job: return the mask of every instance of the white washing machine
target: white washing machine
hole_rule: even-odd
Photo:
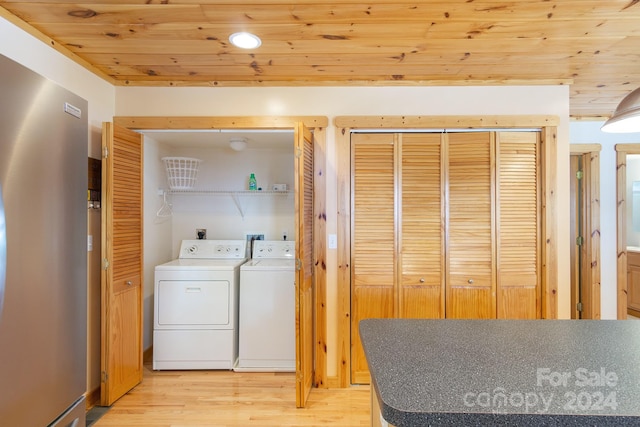
[[[254,241],[254,245],[252,259],[241,266],[239,313],[239,353],[238,362],[234,370],[239,371],[270,372],[295,372],[295,241]]]
[[[183,240],[178,259],[155,267],[154,304],[153,370],[176,369],[232,369],[237,359],[238,292],[240,267],[245,261],[246,240]]]

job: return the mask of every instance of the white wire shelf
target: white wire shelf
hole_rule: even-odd
[[[234,202],[243,220],[245,216],[245,210],[241,198],[247,196],[251,197],[270,196],[287,196],[293,194],[293,192],[288,190],[286,191],[258,190],[218,190],[196,189],[179,189],[174,190],[168,190],[166,194],[175,195],[213,196],[230,196]]]
[[[283,191],[261,190],[218,190],[196,189],[182,189],[180,190],[168,190],[167,193],[170,194],[201,195],[239,195],[243,196],[248,195],[252,196],[267,195],[288,195],[292,193],[291,191]]]

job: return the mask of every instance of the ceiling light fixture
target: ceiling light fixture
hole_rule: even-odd
[[[230,147],[234,150],[237,151],[241,151],[245,149],[247,145],[247,141],[246,138],[232,138],[229,143]]]
[[[614,113],[610,119],[605,122],[601,129],[603,132],[618,133],[627,133],[640,132],[640,88],[637,88],[626,96],[618,105]]]
[[[245,49],[253,49],[259,47],[261,44],[261,39],[257,36],[253,34],[246,32],[240,32],[229,35],[229,40],[234,46],[239,47]]]

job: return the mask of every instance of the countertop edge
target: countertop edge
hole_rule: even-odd
[[[398,334],[399,328],[392,328],[389,335],[383,334],[376,324],[387,323],[398,325],[417,325],[414,321],[391,319],[365,319],[360,322],[361,337],[371,375],[371,386],[375,394],[381,415],[384,420],[396,427],[406,427],[427,425],[432,426],[474,426],[493,425],[498,426],[517,425],[525,427],[530,426],[580,426],[587,425],[610,426],[637,425],[639,415],[635,412],[627,412],[628,408],[624,408],[618,413],[599,413],[593,412],[571,413],[545,412],[533,410],[512,412],[496,408],[484,412],[471,410],[448,408],[433,408],[429,411],[417,410],[409,404],[405,409],[394,406],[395,398],[390,396],[383,398],[386,389],[390,386],[388,368],[390,363],[397,363],[398,358],[394,356],[388,358],[390,348],[408,348],[398,344],[398,339],[403,340],[403,334]],[[638,329],[625,321],[580,321],[580,329],[596,330],[608,330],[615,325],[614,330],[636,331],[632,336],[639,337]],[[523,321],[523,324],[553,325],[553,329],[559,328],[565,332],[574,329],[571,325],[578,325],[577,321]],[[441,325],[453,326],[469,321],[445,321]],[[406,336],[412,341],[421,335],[412,332]],[[495,326],[512,322],[496,320],[490,322]],[[604,365],[610,371],[624,368],[614,365]],[[610,386],[625,391],[623,384]],[[622,369],[619,374],[626,376],[631,375]],[[392,376],[398,375],[400,371],[392,369]],[[587,391],[600,390],[596,388],[588,388]],[[390,362],[380,364],[380,359]],[[412,364],[416,360],[410,357]],[[405,390],[404,386],[397,390]],[[414,372],[409,376],[413,378]]]

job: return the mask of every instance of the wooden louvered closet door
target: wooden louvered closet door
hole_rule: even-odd
[[[448,185],[447,192],[447,235],[446,318],[495,318],[495,288],[493,258],[494,260],[494,215],[492,191],[492,165],[494,141],[493,132],[471,132],[465,133],[445,134],[448,147],[447,169],[446,173]]]
[[[109,406],[142,381],[143,371],[142,333],[143,269],[143,146],[142,135],[111,123],[103,123],[103,133],[102,254],[103,258],[101,304],[101,405]]]
[[[297,267],[295,285],[295,316],[296,338],[296,406],[300,408],[305,406],[313,385],[314,369],[314,342],[313,317],[314,295],[315,291],[313,273],[314,269],[313,232],[314,219],[313,210],[314,178],[314,138],[312,132],[301,122],[296,124],[294,137],[296,153],[295,160],[295,189],[296,261]]]
[[[498,231],[497,278],[497,317],[505,319],[533,319],[541,317],[540,252],[539,232],[540,228],[539,161],[539,132],[498,132],[497,174],[499,179],[497,196],[498,222],[496,226]]]
[[[443,216],[441,165],[441,134],[415,133],[417,134],[402,134],[400,142],[401,158],[401,202],[398,210],[400,242],[399,297],[399,318],[444,318],[444,267],[442,222]]]
[[[396,263],[395,232],[395,198],[394,153],[396,136],[392,134],[354,134],[352,138],[352,186],[353,190],[352,209],[352,264],[351,275],[352,290],[351,313],[352,320],[351,335],[351,378],[354,383],[368,383],[370,379],[366,360],[359,335],[358,322],[366,318],[384,318],[395,317],[396,291],[395,279]]]
[[[352,134],[352,215],[351,280],[352,286],[351,319],[351,377],[353,383],[369,383],[369,375],[359,336],[358,322],[366,318],[500,318],[519,319],[541,318],[540,252],[540,219],[539,132],[498,132],[482,131],[450,133]]]

